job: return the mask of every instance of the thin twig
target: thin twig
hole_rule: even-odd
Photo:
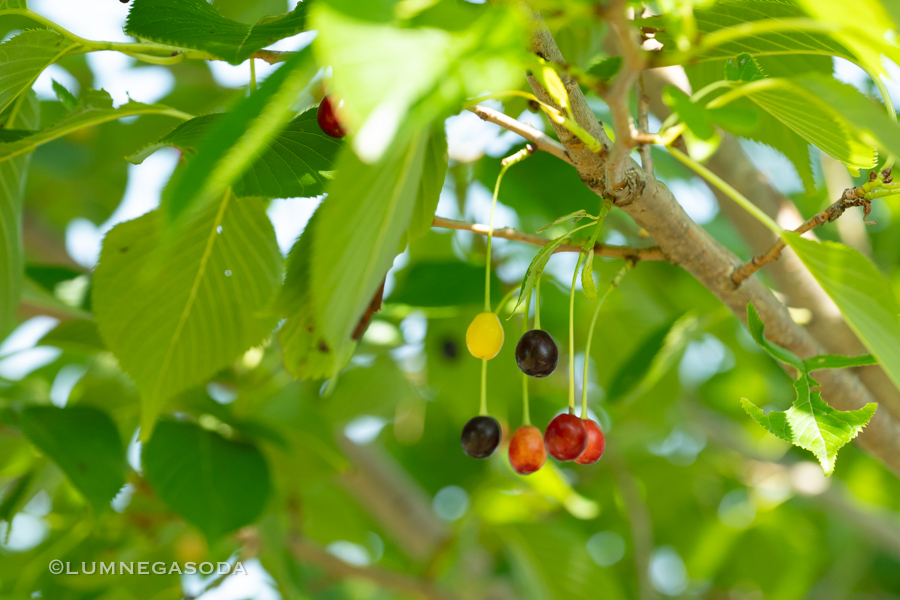
[[[613,34],[617,37],[623,60],[622,68],[609,91],[606,100],[611,113],[616,136],[606,167],[607,189],[614,193],[621,192],[627,185],[625,174],[626,160],[634,147],[638,145],[637,136],[638,132],[633,123],[629,106],[629,95],[645,65],[641,47],[636,39],[626,14],[627,2],[618,0],[611,4],[604,13]]]
[[[404,596],[409,595],[430,600],[453,600],[455,597],[435,587],[431,582],[382,568],[352,565],[332,555],[320,547],[293,535],[288,542],[292,554],[301,562],[311,564],[322,569],[335,579],[347,579],[356,578],[371,581],[383,589],[392,591]]]
[[[643,75],[640,75],[638,81],[638,127],[641,139],[649,134],[649,106],[650,102],[645,92],[644,80]],[[652,161],[651,146],[638,140],[640,144],[639,149],[639,153],[643,170],[650,177],[654,177],[653,163]]]
[[[827,222],[831,222],[838,219],[848,208],[862,206],[867,217],[871,209],[870,201],[862,195],[866,192],[860,187],[846,189],[840,199],[824,210],[818,213],[793,230],[796,234],[803,234]],[[743,265],[734,270],[731,277],[736,286],[751,276],[763,266],[776,260],[786,246],[786,242],[781,237],[765,252],[755,257]]]
[[[572,163],[563,145],[540,131],[499,111],[481,105],[477,105],[467,109],[483,120],[496,124],[524,138],[533,144],[536,149],[549,153],[572,165]]]
[[[640,261],[661,261],[668,260],[658,246],[639,248],[609,245],[598,243],[593,247],[595,255],[617,258],[625,258]],[[492,236],[522,242],[544,247],[553,240],[536,235],[523,232],[508,227],[494,230]],[[486,225],[469,223],[435,216],[433,223],[433,227],[468,231],[482,235],[487,235],[489,229]],[[585,250],[582,246],[562,244],[554,252],[581,252]]]

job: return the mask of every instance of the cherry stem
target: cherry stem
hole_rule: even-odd
[[[250,75],[249,88],[251,93],[255,92],[257,88],[255,62],[255,58],[250,58]]]
[[[504,306],[509,302],[515,292],[517,292],[522,286],[516,286],[508,291],[501,300],[493,312],[499,316],[499,314]]]
[[[574,309],[576,285],[583,254],[584,253],[580,253],[574,271],[569,302],[569,389],[568,400],[569,414],[575,415],[575,375],[574,352]]]
[[[541,329],[540,314],[540,309],[541,305],[540,300],[540,293],[541,277],[539,276],[536,283],[535,288],[535,306],[534,329]],[[530,294],[529,297],[530,300]]]
[[[528,377],[523,371],[522,376],[523,410],[523,414],[522,421],[525,426],[531,425],[528,386]],[[530,306],[531,294],[529,293],[525,300],[523,319],[523,325],[522,329],[523,337],[528,331],[528,321]]]
[[[622,279],[636,264],[630,260],[626,260],[625,264],[619,270],[611,282],[604,295],[600,298],[594,311],[590,325],[586,344],[583,374],[581,418],[586,420],[587,416],[587,397],[589,364],[589,360],[593,335],[600,311],[606,299],[614,288],[618,286]]]
[[[487,369],[488,359],[482,359],[481,393],[479,415],[484,416],[488,416],[487,405]]]
[[[534,153],[534,149],[529,143],[526,147],[501,161],[501,170],[496,181],[493,196],[488,226],[488,230],[486,246],[485,290],[485,297],[484,312],[491,312],[490,290],[491,251],[493,232],[493,222],[501,181],[507,170],[513,165],[523,160]]]

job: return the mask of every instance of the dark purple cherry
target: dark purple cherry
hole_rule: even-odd
[[[326,95],[319,105],[317,112],[317,121],[323,132],[332,137],[337,138],[343,138],[348,133],[339,120],[338,114],[343,103],[343,100],[335,106],[334,101],[330,95]]]
[[[517,343],[515,355],[517,364],[522,372],[530,376],[540,378],[550,375],[556,368],[558,361],[558,348],[551,336],[545,331],[537,329],[526,332]]]
[[[489,416],[478,416],[469,420],[463,429],[461,437],[461,444],[465,454],[472,458],[483,459],[490,457],[496,450],[500,443],[502,435],[501,429],[497,420]]]

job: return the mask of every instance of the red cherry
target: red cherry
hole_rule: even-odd
[[[597,423],[590,419],[584,419],[584,425],[586,429],[588,441],[587,446],[583,453],[575,460],[576,463],[585,465],[597,462],[601,457],[605,448],[605,438],[603,433]]]
[[[337,138],[342,138],[348,133],[342,125],[337,115],[343,104],[343,100],[335,106],[335,105],[330,95],[326,95],[319,105],[317,112],[317,121],[323,132],[332,137]]]
[[[588,435],[583,420],[571,414],[561,414],[554,418],[547,426],[544,438],[547,451],[560,461],[571,461],[577,458],[585,451],[588,441]]]
[[[517,428],[509,443],[509,456],[510,464],[516,472],[522,475],[528,475],[537,471],[546,463],[546,452],[543,437],[539,429],[534,426],[528,425]]]

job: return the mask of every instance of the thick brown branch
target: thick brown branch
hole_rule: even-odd
[[[409,595],[430,600],[453,600],[455,597],[437,588],[430,582],[378,567],[360,566],[352,565],[330,554],[318,546],[297,537],[292,537],[288,542],[292,553],[299,561],[313,565],[322,569],[330,576],[336,579],[364,579],[372,582],[384,589],[403,595]]]
[[[818,213],[793,230],[796,233],[803,234],[827,222],[831,222],[837,219],[848,209],[852,207],[862,206],[867,215],[870,209],[870,202],[862,196],[863,192],[861,187],[846,189],[841,198],[826,209]],[[786,244],[780,237],[765,253],[760,254],[734,270],[731,277],[734,284],[738,285],[751,276],[763,266],[777,260]]]
[[[747,304],[753,302],[766,326],[769,339],[802,357],[809,357],[822,353],[822,348],[807,330],[793,321],[785,305],[757,280],[751,279],[736,287],[729,276],[741,261],[698,225],[690,219],[666,187],[645,174],[635,162],[625,158],[628,195],[617,200],[617,204],[651,235],[671,262],[683,267],[716,296],[741,320],[745,320]],[[887,411],[878,410],[869,424],[856,440],[859,445],[881,460],[896,473],[900,474],[900,423]],[[820,379],[825,400],[839,410],[857,409],[874,399],[856,375],[848,370],[821,371]],[[605,158],[573,142],[564,129],[553,123],[555,131],[564,144],[583,181],[598,195],[607,195],[605,183]],[[564,78],[569,90],[572,115],[587,132],[606,146],[610,142],[577,85],[570,87]],[[549,32],[537,16],[532,44],[534,53],[559,63],[565,61]],[[549,97],[532,76],[529,81],[539,99],[546,102]]]
[[[595,255],[617,258],[625,258],[637,261],[661,261],[668,260],[659,247],[639,248],[609,245],[598,243],[593,247]],[[545,246],[553,240],[536,235],[523,232],[507,227],[493,230],[493,237],[501,238],[528,243],[539,246]],[[434,217],[433,226],[442,228],[468,231],[482,235],[488,235],[489,229],[487,225],[470,223],[438,217]],[[584,252],[584,246],[562,244],[554,252]]]
[[[542,132],[499,111],[479,105],[467,109],[483,120],[496,124],[524,138],[533,144],[537,149],[551,154],[570,164],[571,160],[562,144]]]

